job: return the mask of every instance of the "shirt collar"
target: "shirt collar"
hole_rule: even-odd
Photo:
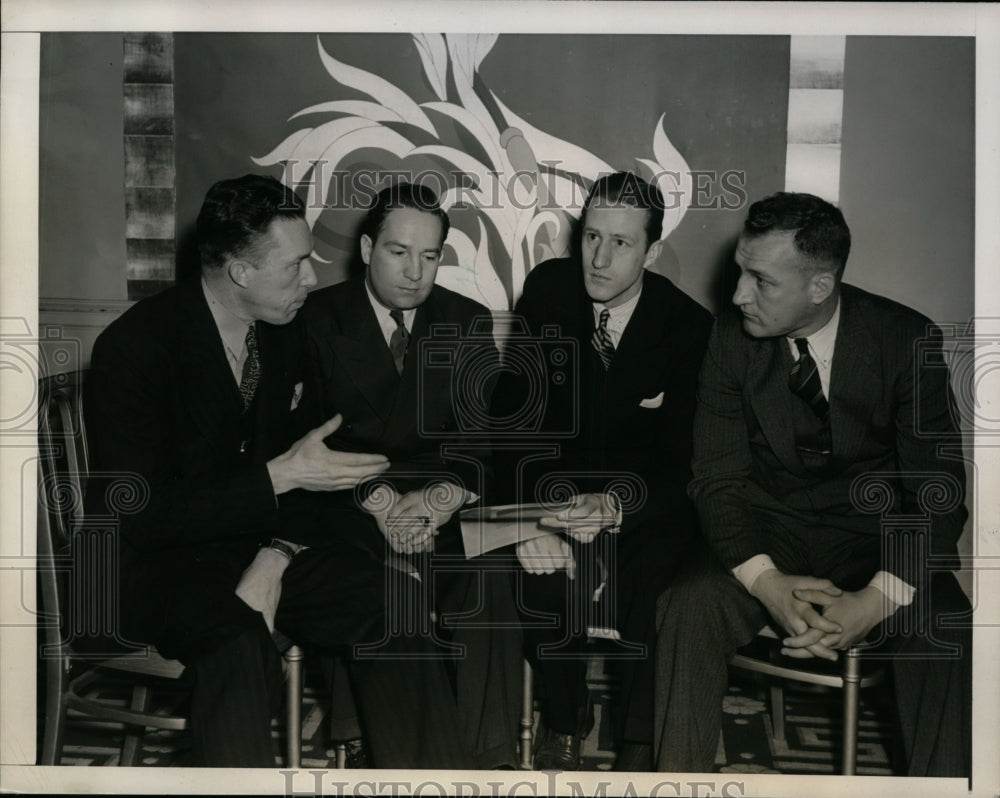
[[[221,303],[214,295],[206,280],[202,276],[202,288],[211,313],[224,345],[231,356],[238,360],[245,347],[245,342],[249,324],[239,318]]]
[[[397,326],[391,315],[391,309],[384,305],[375,295],[368,284],[368,280],[364,279],[364,284],[367,296],[381,327],[385,329],[393,330]],[[418,308],[411,308],[402,311],[404,324],[408,332],[412,332],[413,321]]]
[[[820,361],[824,366],[828,366],[832,360],[837,332],[839,324],[841,306],[839,296],[833,315],[823,327],[806,337],[814,357]],[[790,346],[795,350],[794,339],[788,338]]]
[[[606,309],[609,311],[609,316],[608,325],[610,329],[623,330],[633,314],[641,295],[641,283],[640,290],[635,295],[625,302],[611,309],[602,303],[593,303],[595,326],[599,323],[599,319],[602,311]]]

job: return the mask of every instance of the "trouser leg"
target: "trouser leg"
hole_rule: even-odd
[[[944,614],[959,615],[970,612],[969,602],[951,573],[938,573],[924,592],[919,590],[912,605],[899,609],[884,625],[889,629],[895,627],[905,632],[886,644],[891,651],[897,712],[909,775],[927,777],[968,777],[970,773],[971,751],[971,617],[953,619],[959,626],[946,625],[941,621]]]
[[[251,626],[221,641],[218,645],[188,661],[194,680],[191,708],[191,725],[193,756],[196,764],[217,767],[275,767],[275,749],[270,730],[271,720],[278,710],[283,683],[280,656],[262,619],[259,626]]]
[[[736,649],[750,642],[767,621],[763,608],[735,579],[716,565],[704,563],[682,574],[664,592],[657,603],[656,620],[657,637],[655,653],[656,673],[654,696],[654,755],[658,770],[665,771],[708,772],[713,765],[721,727],[721,706],[728,682],[727,663]]]
[[[655,610],[658,598],[675,577],[675,572],[696,557],[703,555],[705,543],[700,537],[693,539],[684,528],[672,527],[662,518],[619,537],[616,577],[614,588],[616,628],[624,641],[642,646],[643,650],[620,650],[608,660],[619,677],[621,688],[616,713],[615,736],[617,742],[651,744],[653,739]]]
[[[517,746],[521,708],[523,667],[521,631],[513,595],[512,560],[508,557],[488,554],[464,564],[475,570],[449,571],[450,582],[437,605],[440,633],[453,644],[462,646],[462,656],[453,662],[457,701],[464,737],[471,746],[477,768],[488,769],[504,766],[516,768],[519,762]]]
[[[237,561],[203,561],[188,558],[146,567],[145,589],[131,597],[123,607],[127,637],[153,642],[163,656],[182,660],[193,679],[190,718],[194,763],[206,766],[274,767],[275,753],[270,730],[272,718],[280,704],[282,681],[280,658],[262,616],[237,597],[234,591],[242,569]]]
[[[570,616],[568,604],[575,601],[579,604],[579,586],[572,580],[567,579],[563,570],[552,574],[520,574],[521,588],[519,610],[525,625],[523,630],[525,653],[531,663],[541,675],[544,686],[544,719],[547,727],[562,734],[580,734],[581,711],[586,705],[587,692],[586,679],[586,634]]]
[[[374,764],[383,768],[470,768],[471,758],[464,743],[448,667],[449,652],[432,635],[422,583],[405,574],[387,568],[367,554],[348,547],[324,549],[310,549],[296,557],[286,573],[277,624],[289,636],[327,650],[346,650],[352,657],[350,669],[362,723]]]

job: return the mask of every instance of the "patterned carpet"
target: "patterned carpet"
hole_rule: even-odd
[[[785,684],[786,740],[775,741],[767,700],[767,683],[754,675],[734,670],[723,706],[723,727],[714,770],[727,773],[837,774],[839,765],[841,694],[839,690],[792,683]],[[883,687],[862,692],[857,771],[862,775],[894,775],[890,765],[891,715]],[[117,766],[123,734],[121,724],[93,721],[70,712],[62,758],[62,765],[91,766]],[[595,704],[596,726],[583,744],[583,770],[611,770],[615,758],[611,740],[611,706],[614,694],[614,679],[605,674],[602,659],[591,659],[589,682]],[[326,694],[307,669],[303,708],[303,768],[329,769],[336,768],[336,752],[327,736]],[[138,763],[144,766],[184,766],[190,759],[189,733],[147,730]],[[156,693],[157,706],[166,714],[184,707],[186,695],[183,685],[164,681]],[[93,693],[126,706],[128,692],[114,675],[93,685]],[[276,755],[275,766],[283,766],[284,733],[279,719],[272,726]]]

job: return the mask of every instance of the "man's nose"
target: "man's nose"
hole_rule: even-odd
[[[596,245],[592,259],[592,264],[594,268],[601,269],[605,268],[610,264],[609,245],[603,241]]]
[[[317,276],[311,260],[307,259],[303,264],[300,274],[300,284],[308,289],[314,287],[318,282]]]
[[[745,275],[741,275],[738,280],[735,292],[732,298],[733,305],[741,306],[749,303],[750,299],[749,278]]]
[[[409,259],[404,270],[404,275],[409,281],[418,282],[422,279],[422,264],[420,255],[419,254]]]

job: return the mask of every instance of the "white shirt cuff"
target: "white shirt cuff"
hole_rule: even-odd
[[[874,575],[869,585],[877,589],[897,605],[906,606],[912,603],[915,592],[915,588],[890,572],[880,571]]]
[[[765,571],[773,569],[777,571],[776,566],[770,556],[766,554],[760,554],[754,556],[732,569],[732,573],[749,592],[758,576]]]

